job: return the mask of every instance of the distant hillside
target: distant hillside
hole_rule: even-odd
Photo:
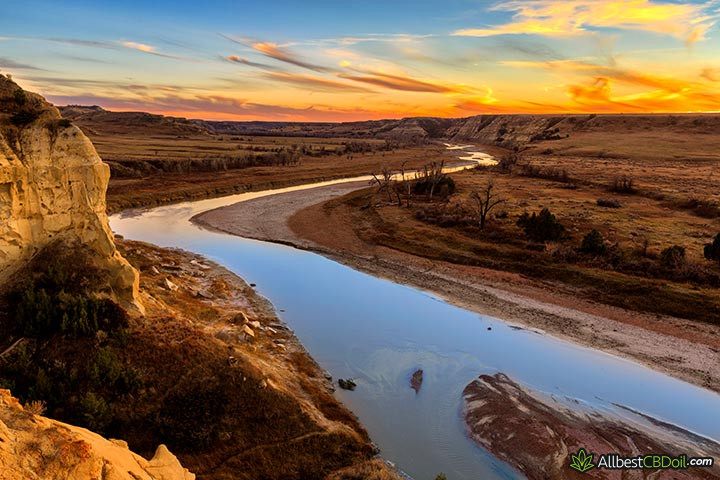
[[[60,108],[63,116],[73,121],[91,134],[110,135],[140,133],[158,135],[182,136],[233,135],[311,137],[379,138],[413,143],[436,139],[446,139],[459,142],[471,142],[508,148],[548,140],[557,140],[571,136],[575,132],[613,132],[624,133],[647,130],[666,130],[697,134],[717,132],[720,127],[720,114],[621,114],[483,115],[453,119],[426,117],[335,123],[309,122],[217,121],[191,120],[139,112],[111,112],[98,107],[68,106]]]
[[[131,134],[141,132],[154,135],[184,136],[193,135],[210,135],[211,133],[202,121],[194,121],[183,118],[159,115],[142,112],[114,112],[106,110],[98,106],[86,106],[70,105],[59,108],[62,116],[74,122],[90,135],[114,135]]]

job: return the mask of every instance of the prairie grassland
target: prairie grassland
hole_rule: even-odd
[[[200,136],[181,138],[144,136],[139,133],[120,135],[94,135],[90,132],[91,138],[102,158],[111,165],[112,176],[108,192],[108,207],[112,212],[124,208],[159,204],[328,179],[378,173],[385,167],[398,170],[404,161],[408,168],[414,168],[440,158],[448,158],[442,145],[402,146],[381,140],[370,139],[244,136]]]
[[[421,257],[458,265],[458,276],[468,265],[521,275],[551,290],[564,291],[579,298],[633,310],[720,323],[720,263],[705,259],[703,249],[720,231],[720,170],[720,135],[689,135],[677,139],[669,132],[642,131],[625,134],[617,132],[581,132],[569,138],[539,143],[523,149],[508,173],[497,168],[479,169],[453,174],[455,192],[444,198],[413,195],[410,207],[389,202],[386,194],[371,188],[325,204],[325,211],[340,210],[359,238],[371,246],[382,246]],[[563,238],[533,242],[516,222],[525,213],[537,213],[546,207],[564,227]],[[487,227],[481,231],[471,195],[493,181],[495,193],[505,201],[490,212]],[[601,252],[587,253],[581,248],[584,236],[596,229],[602,237]],[[612,185],[630,179],[632,184],[624,190]],[[674,258],[671,253],[684,249],[684,258]],[[681,249],[666,251],[675,245]]]

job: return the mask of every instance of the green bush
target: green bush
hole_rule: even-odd
[[[58,333],[79,337],[93,336],[99,329],[112,333],[123,329],[127,324],[126,314],[117,304],[106,298],[97,298],[94,289],[103,284],[102,274],[91,264],[82,251],[71,249],[50,247],[48,251],[40,253],[32,262],[25,277],[30,277],[11,294],[9,303],[15,306],[13,327],[16,333],[23,336],[35,338],[48,338]]]
[[[704,257],[709,260],[714,260],[720,262],[720,232],[715,237],[712,243],[705,245],[704,250]]]
[[[517,220],[517,225],[523,229],[527,238],[532,241],[538,242],[553,241],[561,240],[565,234],[565,228],[547,208],[543,208],[538,214],[534,213],[530,215],[526,212]]]
[[[580,249],[580,251],[587,254],[596,255],[602,255],[606,253],[607,249],[605,245],[604,240],[600,232],[594,229],[584,236]]]
[[[126,327],[125,313],[121,308],[109,299],[96,298],[78,294],[68,293],[61,289],[48,289],[40,287],[34,282],[30,281],[21,292],[16,311],[15,320],[15,328],[17,333],[23,336],[38,338],[47,338],[58,333],[68,334],[74,337],[91,336],[101,329],[110,332]]]
[[[106,428],[110,421],[112,416],[110,408],[104,398],[92,392],[87,392],[80,402],[81,413],[84,425],[96,432],[101,432]]]

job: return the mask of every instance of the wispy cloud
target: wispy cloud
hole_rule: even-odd
[[[371,93],[372,90],[342,82],[326,79],[319,77],[306,75],[302,75],[290,73],[281,73],[267,73],[262,76],[265,78],[314,91],[347,93],[350,92],[356,92]]]
[[[245,58],[235,55],[231,55],[227,57],[223,57],[223,59],[229,62],[236,64],[248,66],[258,68],[265,70],[270,70],[277,71],[279,68],[262,63],[251,61]]]
[[[473,89],[465,86],[436,83],[418,79],[412,77],[385,73],[374,71],[358,71],[362,74],[355,74],[341,73],[337,75],[342,78],[390,89],[402,91],[440,93],[448,94],[459,93],[470,93]]]
[[[0,57],[0,68],[18,70],[42,70],[44,69],[27,64],[17,62],[9,58],[4,57]]]
[[[174,59],[179,60],[187,60],[187,58],[179,56],[158,52],[156,47],[141,43],[129,41],[124,41],[119,43],[125,48],[135,50],[144,53],[166,58]]]
[[[584,34],[594,29],[614,29],[639,30],[675,36],[691,43],[705,39],[705,34],[717,21],[717,13],[707,11],[707,4],[655,2],[648,0],[577,0],[570,2],[558,0],[514,0],[497,4],[492,10],[515,12],[512,22],[485,28],[472,28],[455,31],[454,36],[473,36],[480,37],[509,34],[532,34],[554,36],[566,36]]]
[[[331,70],[327,67],[306,61],[296,54],[290,51],[289,49],[281,47],[274,43],[268,42],[256,42],[252,44],[252,48],[266,56],[275,60],[303,68],[319,72],[326,72]]]
[[[72,38],[40,38],[31,40],[38,40],[56,43],[60,43],[70,45],[99,48],[111,49],[115,49],[119,48],[117,44],[109,42],[93,40],[89,40]]]

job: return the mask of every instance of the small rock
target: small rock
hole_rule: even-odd
[[[163,284],[165,288],[171,291],[177,291],[179,287],[175,284],[168,278],[166,277],[164,280]]]
[[[351,391],[355,390],[355,389],[357,385],[352,379],[344,379],[340,378],[338,382],[339,387],[345,390],[349,390]]]
[[[412,375],[410,381],[410,385],[413,390],[415,390],[415,393],[418,394],[423,382],[423,369],[417,369]]]
[[[244,325],[242,328],[242,332],[248,337],[252,337],[253,338],[255,337],[255,333],[248,325]]]
[[[160,273],[159,269],[154,265],[150,268],[151,273],[155,275],[159,275]]]

